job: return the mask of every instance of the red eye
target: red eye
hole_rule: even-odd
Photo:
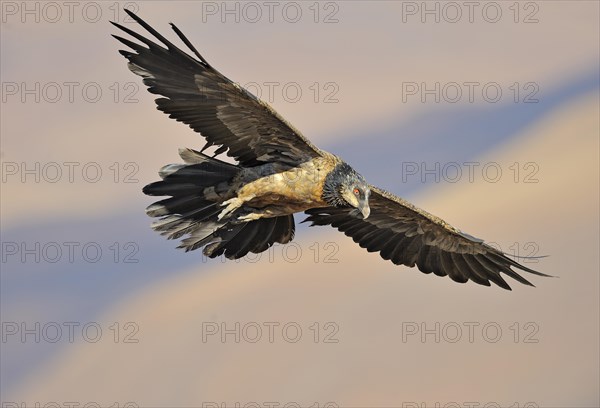
[[[354,188],[353,193],[357,196],[358,196],[360,192],[358,188]]]

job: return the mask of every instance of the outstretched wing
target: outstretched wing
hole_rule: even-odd
[[[383,259],[389,260],[398,265],[402,264],[411,267],[416,265],[424,273],[433,273],[439,276],[448,276],[455,281],[463,283],[469,279],[481,285],[490,286],[490,281],[505,289],[511,290],[509,286],[499,273],[503,273],[524,284],[534,286],[510,267],[541,276],[549,276],[523,266],[480,240],[463,233],[442,220],[383,190],[370,186],[371,194],[369,201],[371,213],[367,220],[350,215],[351,209],[330,207],[312,209],[305,212],[310,216],[305,220],[315,225],[331,225],[344,233],[370,252],[378,252]]]
[[[156,101],[159,109],[178,121],[185,123],[206,138],[207,142],[202,150],[214,145],[218,147],[215,154],[225,152],[245,166],[252,166],[270,162],[284,163],[293,166],[319,156],[321,152],[268,105],[215,70],[198,52],[177,27],[171,24],[172,28],[197,58],[192,57],[174,45],[132,12],[126,9],[127,13],[139,24],[160,41],[160,45],[117,23],[111,23],[146,45],[146,47],[118,36],[112,36],[135,51],[120,51],[129,61],[128,65],[131,71],[143,77],[143,81],[149,88],[149,92],[161,95]]]

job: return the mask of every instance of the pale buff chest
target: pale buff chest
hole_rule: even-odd
[[[295,168],[262,177],[248,183],[239,189],[237,196],[247,202],[249,206],[260,207],[275,206],[279,207],[283,206],[294,212],[301,211],[312,208],[329,206],[322,198],[325,179],[337,162],[334,157],[320,157],[306,162]]]

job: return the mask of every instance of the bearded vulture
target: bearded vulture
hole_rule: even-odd
[[[275,243],[286,244],[294,238],[294,213],[305,212],[311,225],[330,225],[349,236],[362,247],[397,265],[417,266],[422,272],[445,276],[461,284],[469,280],[490,287],[490,281],[503,288],[510,289],[501,273],[527,285],[534,286],[515,270],[521,270],[535,275],[548,276],[520,264],[499,251],[402,199],[372,185],[339,157],[319,149],[267,104],[223,75],[207,62],[177,27],[171,23],[172,28],[193,55],[186,53],[169,41],[131,11],[124,11],[155,38],[157,43],[122,25],[111,23],[141,43],[134,42],[118,36],[113,36],[131,50],[119,51],[128,61],[129,70],[142,77],[149,92],[162,96],[155,100],[157,108],[176,120],[186,124],[207,139],[202,150],[180,149],[180,155],[184,163],[166,165],[159,172],[161,179],[144,187],[143,192],[151,196],[168,196],[146,208],[147,215],[158,218],[152,228],[171,239],[183,238],[179,247],[189,251],[202,248],[205,255],[212,258],[222,255],[231,260],[266,250]],[[224,152],[238,163],[233,164],[214,158]],[[211,145],[217,147],[213,157],[202,153]]]

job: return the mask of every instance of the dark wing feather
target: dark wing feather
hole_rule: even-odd
[[[145,45],[141,45],[118,36],[112,36],[134,51],[120,51],[129,61],[130,70],[144,78],[143,82],[149,87],[149,92],[164,96],[155,100],[159,109],[173,118],[186,124],[206,138],[207,142],[203,150],[213,145],[218,147],[216,154],[225,152],[245,166],[252,166],[274,161],[294,166],[321,155],[321,151],[305,138],[268,105],[215,70],[198,52],[178,28],[171,24],[175,32],[190,49],[195,56],[191,56],[174,45],[129,10],[124,10],[138,23],[163,44],[159,45],[126,27],[113,22],[113,24]]]
[[[463,283],[470,280],[482,285],[490,286],[490,281],[503,288],[511,290],[499,273],[502,273],[526,285],[534,286],[510,267],[541,276],[549,276],[526,267],[509,258],[501,252],[489,246],[482,241],[463,233],[442,220],[383,190],[371,186],[371,195],[369,201],[372,213],[366,220],[350,214],[352,209],[339,207],[318,208],[305,211],[309,216],[306,220],[315,225],[331,225],[349,236],[362,247],[371,252],[379,252],[383,259],[390,260],[396,265],[416,266],[424,273],[433,273],[439,276],[448,276],[454,281]]]

